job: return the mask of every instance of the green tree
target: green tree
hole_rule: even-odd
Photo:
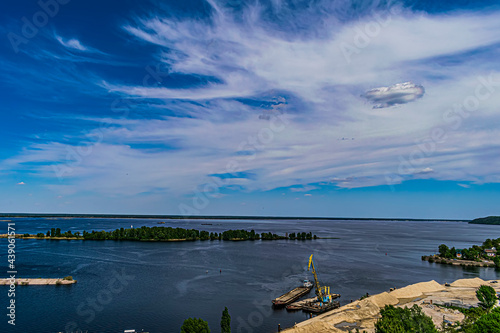
[[[408,332],[417,333],[438,333],[438,331],[434,325],[432,319],[424,314],[419,306],[415,304],[412,308],[396,308],[391,305],[386,305],[380,312],[382,316],[375,324],[376,333],[404,333]]]
[[[228,309],[226,306],[223,312],[222,311],[221,326],[221,333],[231,333],[231,329],[230,325],[231,321],[231,318],[229,314]]]
[[[438,248],[440,257],[447,257],[449,252],[449,247],[444,244],[440,244]]]
[[[494,309],[491,313],[486,314],[480,317],[472,326],[469,332],[478,333],[496,333],[500,332],[500,312],[498,309]]]
[[[496,304],[497,300],[496,292],[495,291],[492,287],[485,285],[481,285],[476,292],[477,297],[480,302],[479,304],[485,309],[489,312],[490,309]]]
[[[500,268],[500,257],[495,257],[494,256],[493,261],[495,264],[496,268]]]
[[[180,331],[182,333],[210,333],[210,329],[209,328],[208,323],[200,318],[189,318],[184,321]]]

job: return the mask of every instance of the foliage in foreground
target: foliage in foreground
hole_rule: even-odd
[[[182,333],[210,333],[210,329],[207,322],[203,320],[200,318],[189,318],[184,321],[180,331]]]
[[[230,324],[231,322],[231,318],[229,314],[228,309],[226,306],[223,312],[222,311],[221,324],[220,322],[221,328],[221,333],[231,333],[231,328]]]
[[[476,296],[480,302],[481,306],[488,311],[496,304],[497,300],[497,298],[495,290],[490,286],[485,285],[481,285],[476,292]]]
[[[470,329],[464,330],[464,332],[471,333],[500,333],[500,310],[497,308],[490,313],[486,314],[482,316],[474,323]]]
[[[391,305],[386,305],[381,311],[382,318],[379,319],[375,325],[376,333],[405,333],[409,332],[416,333],[438,333],[438,332],[431,318],[425,315],[420,307],[416,304],[410,308],[397,308]]]

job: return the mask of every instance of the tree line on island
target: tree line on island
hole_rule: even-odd
[[[311,232],[291,233],[284,236],[269,232],[260,234],[252,230],[248,231],[243,229],[239,230],[229,230],[218,233],[214,232],[202,231],[194,229],[190,229],[167,227],[148,227],[144,226],[139,228],[132,228],[128,229],[122,228],[111,231],[90,231],[92,232],[83,231],[83,233],[77,232],[73,233],[69,231],[63,233],[60,228],[53,228],[45,233],[38,233],[35,237],[42,238],[61,238],[91,240],[120,240],[143,241],[158,241],[181,240],[191,241],[200,240],[275,240],[283,239],[296,240],[308,240],[319,238]],[[25,233],[26,237],[32,236]]]

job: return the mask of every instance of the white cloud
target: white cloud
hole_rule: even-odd
[[[68,49],[75,50],[80,52],[91,53],[103,53],[98,50],[94,48],[89,47],[82,44],[79,40],[74,38],[66,39],[58,35],[54,35],[54,38],[63,46]]]
[[[304,185],[306,186],[294,187],[290,188],[290,191],[295,192],[307,192],[313,190],[318,189],[318,187],[309,185]]]
[[[16,184],[18,185],[25,185],[25,182],[20,182],[18,183]]]
[[[412,102],[420,98],[424,95],[425,91],[424,87],[410,82],[400,83],[388,87],[384,87],[376,88],[370,90],[363,94],[364,99],[365,98],[374,104],[373,108],[383,108],[407,103]]]

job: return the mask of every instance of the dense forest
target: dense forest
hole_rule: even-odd
[[[86,231],[73,233],[69,231],[62,233],[60,228],[53,228],[45,234],[39,232],[36,236],[40,238],[71,238],[89,240],[112,240],[155,241],[184,240],[188,241],[201,240],[203,241],[208,240],[276,240],[280,239],[301,240],[309,240],[319,238],[315,235],[312,235],[312,232],[292,233],[283,236],[271,233],[272,232],[259,234],[253,230],[249,231],[245,230],[229,230],[219,233],[215,232],[201,231],[194,229],[189,229],[166,227],[148,227],[144,226],[139,228],[132,228],[128,229],[122,228],[111,231],[94,231],[88,232]]]
[[[478,218],[473,220],[468,223],[472,224],[483,224],[496,225],[500,225],[500,216],[488,216],[490,217]]]

